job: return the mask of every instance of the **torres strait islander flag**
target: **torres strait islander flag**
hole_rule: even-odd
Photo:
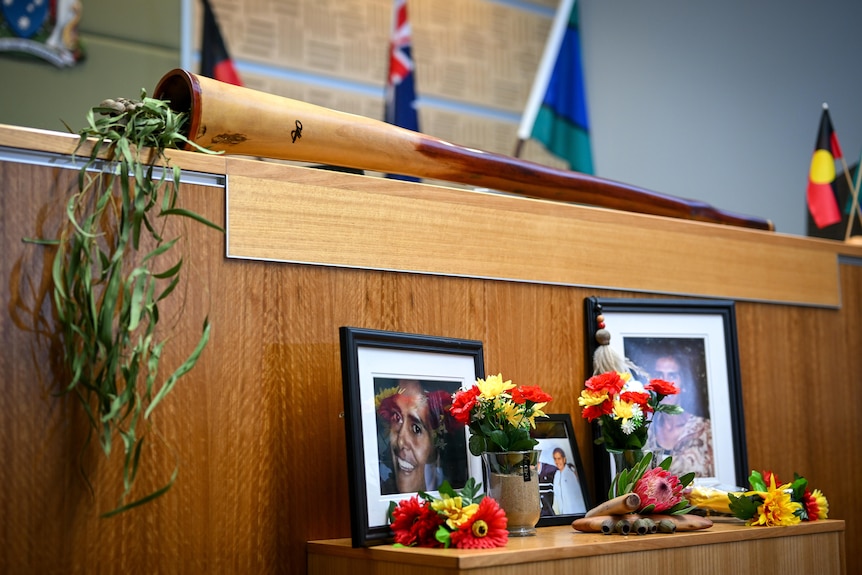
[[[824,104],[814,153],[811,161],[807,191],[807,203],[809,211],[816,226],[821,228],[841,222],[842,220],[833,186],[836,176],[835,161],[842,158],[842,152],[829,115],[828,107]]]
[[[551,30],[518,132],[519,142],[515,155],[519,154],[521,144],[530,137],[543,143],[547,150],[567,162],[571,170],[589,174],[594,173],[580,44],[578,12],[576,0],[561,0]]]
[[[235,85],[242,86],[241,80],[227,51],[224,41],[209,0],[202,0],[204,10],[201,55],[201,75]]]

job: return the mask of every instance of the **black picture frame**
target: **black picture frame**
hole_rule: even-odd
[[[470,453],[467,446],[468,429],[454,420],[445,408],[455,391],[473,384],[477,378],[484,378],[483,343],[479,341],[342,326],[339,331],[341,354],[349,488],[352,546],[363,547],[389,542],[392,536],[387,516],[390,505],[423,491],[438,496],[432,482],[448,481],[457,490],[470,478],[482,483],[482,460]],[[409,430],[424,442],[411,450],[403,446],[415,440],[400,434]],[[425,452],[438,455],[434,464],[423,464]],[[392,436],[402,447],[397,459],[392,449]],[[422,487],[411,491],[417,482],[422,482]]]
[[[571,524],[576,519],[584,516],[593,505],[574,432],[570,414],[549,414],[543,418],[537,418],[530,436],[539,441],[535,449],[541,450],[538,468],[539,483],[542,511],[537,527]],[[559,471],[556,462],[556,451],[562,451],[567,472]],[[558,493],[563,488],[568,495],[563,502],[557,497]]]
[[[734,301],[728,300],[645,299],[619,299],[591,297],[585,299],[586,351],[587,378],[593,375],[593,356],[598,345],[595,335],[599,327],[597,318],[600,314],[611,336],[610,345],[619,355],[632,361],[639,369],[638,379],[645,380],[651,379],[649,363],[664,355],[677,353],[690,376],[690,393],[684,389],[679,395],[681,401],[686,401],[693,416],[706,419],[711,434],[712,458],[702,472],[696,471],[695,484],[728,488],[747,485],[748,468]],[[598,494],[607,494],[614,471],[607,451],[598,445],[593,449],[596,486]],[[650,435],[660,433],[655,421],[650,429]],[[601,436],[597,423],[594,427],[594,440]]]

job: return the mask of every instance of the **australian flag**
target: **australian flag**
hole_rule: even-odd
[[[411,52],[411,28],[408,20],[406,0],[394,0],[393,16],[389,52],[389,67],[385,98],[385,122],[414,131],[419,131],[417,111],[414,104],[416,99],[415,84],[414,63]],[[388,177],[413,181],[419,181],[415,178],[410,178],[390,174]]]

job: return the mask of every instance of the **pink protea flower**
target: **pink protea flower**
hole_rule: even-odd
[[[678,477],[660,467],[656,467],[645,472],[634,486],[634,492],[641,498],[641,510],[650,505],[654,505],[653,513],[661,513],[670,509],[682,500],[682,495],[683,488]]]

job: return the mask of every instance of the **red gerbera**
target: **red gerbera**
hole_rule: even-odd
[[[662,396],[674,395],[679,393],[679,388],[674,383],[659,379],[651,379],[644,389],[653,391]]]
[[[428,502],[416,496],[400,501],[392,513],[393,520],[390,527],[394,534],[395,542],[407,546],[442,547],[442,543],[438,542],[435,537],[438,527],[443,524],[444,518],[431,508]]]
[[[592,377],[585,382],[585,387],[590,390],[600,392],[607,391],[609,396],[613,396],[619,393],[626,383],[617,372],[612,371],[596,375]]]
[[[512,401],[517,404],[523,404],[527,401],[531,401],[535,403],[550,402],[553,398],[537,386],[520,386],[512,391]]]
[[[470,423],[472,409],[475,407],[480,391],[478,386],[474,386],[467,390],[462,390],[457,392],[454,397],[450,412],[457,421],[466,425]]]
[[[483,497],[475,514],[457,530],[451,533],[451,544],[457,548],[466,549],[484,549],[504,546],[508,542],[507,519],[505,513],[496,501],[489,497]]]

